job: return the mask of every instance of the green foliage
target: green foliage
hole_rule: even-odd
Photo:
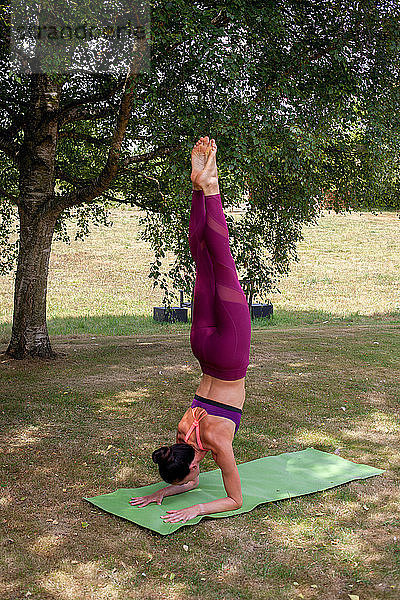
[[[194,271],[187,240],[190,200],[190,150],[198,136],[207,134],[217,139],[219,173],[225,206],[245,205],[245,212],[236,220],[228,217],[232,249],[241,277],[253,280],[254,291],[260,294],[274,288],[296,256],[296,244],[301,238],[302,224],[316,222],[324,196],[329,192],[335,209],[398,207],[399,128],[398,123],[399,3],[379,4],[371,0],[356,4],[350,0],[283,0],[276,2],[233,0],[218,2],[175,0],[167,3],[151,1],[151,69],[136,77],[132,113],[120,158],[121,163],[133,155],[139,159],[121,170],[99,202],[78,209],[81,235],[87,235],[89,219],[96,223],[107,218],[103,208],[113,200],[138,206],[147,211],[142,222],[143,238],[151,242],[156,257],[150,275],[164,290],[167,305],[173,299],[172,287],[192,290]],[[63,125],[57,151],[57,164],[70,180],[57,179],[56,194],[61,194],[98,175],[105,162],[116,118],[110,116],[95,120],[80,120]],[[22,141],[17,116],[28,119],[29,76],[6,73],[0,82],[0,123],[6,130],[14,121],[13,140]],[[61,105],[114,86],[119,78],[111,74],[70,73],[56,77],[61,88]],[[13,194],[19,188],[16,170],[6,158],[0,168],[3,189],[6,173],[13,169]],[[169,250],[177,257],[166,273],[161,270],[161,260]],[[65,236],[65,223],[75,212],[65,211],[57,225],[60,237]],[[88,106],[118,106],[121,90],[110,100]],[[147,152],[169,149],[168,154],[145,158]],[[3,44],[1,71],[5,71],[6,48]],[[9,226],[11,217],[3,217],[3,233]]]
[[[75,240],[83,240],[90,234],[90,225],[98,226],[103,225],[108,226],[112,226],[112,222],[109,218],[108,208],[110,207],[110,202],[104,200],[104,204],[87,205],[83,205],[64,210],[63,218],[58,220],[56,225],[54,239],[62,241],[69,244],[71,240],[67,227],[68,224],[72,219],[76,228],[74,236]]]

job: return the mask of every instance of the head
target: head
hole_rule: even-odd
[[[180,485],[196,479],[199,473],[199,465],[195,458],[195,450],[191,445],[184,443],[178,443],[170,446],[164,446],[153,452],[152,457],[153,461],[159,465],[159,473],[163,480],[171,484]]]

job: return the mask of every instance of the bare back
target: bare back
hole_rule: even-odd
[[[242,409],[245,398],[245,391],[244,378],[234,381],[227,381],[218,379],[204,373],[196,392],[199,395],[211,400],[232,406],[236,408]],[[235,423],[229,419],[221,416],[208,415],[200,422],[200,435],[202,444],[206,451],[210,450],[214,456],[221,448],[226,446],[227,444],[231,446],[235,432]],[[185,437],[193,422],[193,416],[192,409],[188,408],[178,425],[176,442],[181,443],[185,441]],[[188,442],[194,447],[197,454],[203,458],[206,453],[199,448],[193,431]],[[202,409],[197,409],[200,415]]]
[[[195,431],[192,432],[188,441],[195,451],[199,456],[200,460],[204,457],[207,451],[211,451],[214,459],[219,449],[227,445],[232,445],[235,429],[235,423],[229,419],[222,417],[207,414],[200,422],[200,437],[204,450],[200,449],[197,443]],[[192,409],[188,408],[178,425],[177,430],[176,443],[184,443],[185,437],[193,422],[193,416]],[[203,409],[197,407],[196,412],[198,415],[202,414]]]
[[[227,381],[215,378],[209,375],[203,374],[199,385],[196,391],[197,394],[206,398],[241,409],[243,408],[245,397],[245,378],[234,381]]]

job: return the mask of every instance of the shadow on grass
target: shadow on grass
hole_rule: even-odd
[[[142,334],[154,334],[186,332],[190,327],[190,310],[188,323],[161,323],[154,321],[153,316],[139,315],[112,315],[108,314],[96,316],[86,316],[49,318],[47,322],[50,336],[55,335],[81,335],[90,334],[97,335],[118,336]],[[357,324],[387,322],[400,323],[400,311],[394,311],[370,316],[354,313],[342,316],[319,310],[308,311],[304,310],[294,311],[289,311],[277,308],[270,318],[253,319],[251,328],[256,329],[274,327],[292,327],[317,324],[334,325],[341,323]],[[6,344],[11,334],[11,323],[3,321],[0,325],[0,343]]]

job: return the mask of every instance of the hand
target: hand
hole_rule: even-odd
[[[142,497],[132,497],[129,502],[133,506],[144,507],[153,502],[161,505],[162,501],[164,497],[163,490],[158,490],[158,491],[153,493],[153,494]]]
[[[160,517],[166,522],[173,523],[182,522],[184,523],[189,520],[194,518],[200,514],[200,508],[198,505],[194,505],[194,506],[179,510],[173,510],[167,511],[168,514]]]

